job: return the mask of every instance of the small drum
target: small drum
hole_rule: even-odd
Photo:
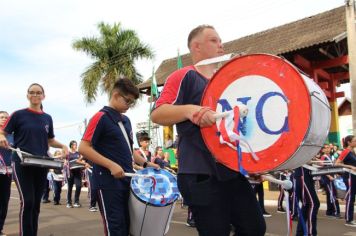
[[[22,155],[22,160],[21,164],[27,166],[35,166],[52,169],[62,169],[63,167],[63,162],[57,158],[53,158],[44,156],[26,155]]]
[[[75,162],[78,160],[72,160],[70,161],[69,162],[70,170],[79,169],[84,169],[85,167],[85,165]]]
[[[169,224],[173,213],[175,201],[177,200],[180,194],[177,185],[176,177],[167,171],[162,169],[158,170],[151,168],[144,168],[136,173],[139,174],[152,176],[154,179],[139,177],[132,177],[131,182],[131,191],[129,199],[130,227],[130,232],[132,236],[161,236],[166,235],[169,229]]]
[[[0,174],[4,175],[11,174],[12,174],[12,167],[10,166],[6,166],[0,165]]]
[[[232,59],[219,69],[210,81],[203,95],[201,105],[208,107],[219,113],[234,110],[235,107],[246,106],[248,110],[247,116],[242,118],[238,128],[239,134],[246,142],[221,143],[220,135],[227,130],[236,130],[236,123],[227,127],[219,118],[214,126],[203,128],[201,130],[204,141],[209,149],[218,161],[232,170],[239,171],[241,167],[251,173],[260,173],[279,170],[294,169],[308,162],[313,156],[319,152],[327,137],[330,126],[330,120],[331,114],[327,98],[321,89],[314,81],[303,74],[293,65],[284,59],[276,56],[265,54],[251,54]],[[252,157],[250,149],[259,157],[257,161]],[[241,126],[245,128],[240,130]]]
[[[341,199],[345,199],[346,194],[347,190],[347,188],[342,178],[340,176],[339,178],[335,178],[333,181],[334,187],[335,185],[336,193],[336,198]]]

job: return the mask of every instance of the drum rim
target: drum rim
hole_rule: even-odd
[[[269,58],[277,60],[278,62],[282,61],[288,68],[293,73],[300,78],[299,83],[303,86],[302,90],[304,91],[306,95],[309,94],[309,89],[303,77],[306,74],[303,74],[291,63],[283,58],[275,55],[262,53],[257,53],[255,54],[250,54],[235,58],[224,64],[215,74],[210,80],[204,91],[201,101],[201,106],[207,106],[208,101],[207,97],[208,91],[210,87],[220,75],[225,68],[238,60],[247,60],[251,57],[262,58]],[[305,101],[307,105],[308,110],[304,112],[308,115],[302,131],[299,138],[300,142],[299,143],[303,142],[307,136],[310,128],[312,116],[312,107],[311,100],[310,96],[306,96],[307,101]],[[288,161],[290,159],[286,158],[280,162],[272,168],[265,167],[258,169],[250,169],[248,165],[247,168],[245,168],[246,164],[243,165],[245,169],[251,173],[259,173],[277,169]],[[207,132],[208,128],[201,128],[201,133],[204,141],[207,147],[211,152],[214,156],[215,152],[211,146],[211,133]],[[289,154],[289,158],[294,156],[294,155],[298,150],[301,146],[295,144],[293,150]],[[251,154],[247,153],[243,153],[243,160],[253,161],[250,157]],[[234,168],[226,166],[234,171],[238,171],[237,167]],[[256,153],[258,155],[266,150],[265,149]],[[272,146],[276,144],[282,138],[280,137]],[[215,106],[214,105],[213,110]]]
[[[179,194],[177,194],[171,199],[173,200],[164,204],[156,204],[149,202],[147,202],[139,197],[138,194],[137,194],[133,191],[132,186],[134,182],[138,177],[132,177],[130,181],[130,191],[135,198],[144,204],[151,206],[159,207],[163,207],[168,206],[172,204],[179,198]],[[142,172],[146,172],[154,171],[152,172],[159,171],[164,173],[168,173],[169,174],[164,176],[171,178],[169,177],[171,177],[175,179],[175,184],[177,187],[178,189],[177,182],[177,178],[173,174],[166,170],[162,169],[160,169],[158,170],[152,167],[147,167],[147,168],[140,170],[139,170],[135,173],[139,174],[143,174]],[[145,174],[147,173],[143,173]]]

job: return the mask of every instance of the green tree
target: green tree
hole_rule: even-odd
[[[75,50],[84,52],[91,57],[95,61],[90,65],[88,66],[81,76],[82,80],[81,88],[85,96],[85,100],[89,103],[95,102],[98,91],[98,87],[101,86],[101,90],[108,93],[117,79],[121,77],[125,76],[133,80],[134,84],[142,83],[142,77],[137,71],[135,67],[135,60],[140,59],[151,59],[154,55],[149,45],[142,42],[137,35],[135,31],[127,29],[123,29],[120,23],[116,23],[112,26],[102,22],[97,25],[100,33],[100,37],[84,37],[78,40],[75,40],[72,45]]]

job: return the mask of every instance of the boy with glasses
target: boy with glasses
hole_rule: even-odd
[[[79,146],[79,152],[89,160],[93,162],[93,189],[97,189],[99,207],[103,220],[105,235],[127,236],[129,233],[129,221],[128,202],[130,190],[130,178],[125,177],[125,173],[133,173],[133,162],[145,167],[148,166],[159,168],[156,164],[150,163],[133,151],[133,140],[131,123],[128,117],[123,115],[139,96],[139,92],[135,85],[127,77],[116,81],[110,94],[109,105],[103,108],[93,116],[88,125]]]

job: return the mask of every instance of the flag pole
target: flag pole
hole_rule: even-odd
[[[148,131],[150,139],[152,137],[151,130],[151,117],[152,105],[154,93],[154,75],[155,77],[154,72],[154,67],[153,65],[151,80],[150,102],[149,110],[148,121]]]

